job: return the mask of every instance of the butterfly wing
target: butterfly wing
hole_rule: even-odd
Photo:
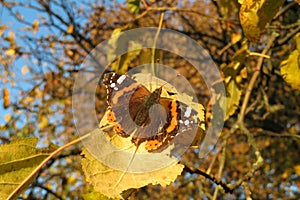
[[[178,105],[176,100],[174,100],[167,98],[161,97],[159,101],[159,103],[162,109],[160,113],[157,113],[157,117],[158,116],[165,116],[165,120],[160,119],[161,120],[151,124],[152,126],[153,127],[150,126],[148,131],[155,131],[156,129],[156,134],[152,136],[147,138],[146,146],[146,150],[150,151],[149,152],[158,150],[163,150],[175,136],[178,130],[179,120],[179,116],[180,110],[178,109]],[[157,124],[159,124],[160,128],[158,130],[157,128]],[[159,119],[159,117],[155,118]]]
[[[128,136],[132,134],[137,128],[136,124],[133,120],[137,112],[141,107],[144,101],[146,96],[150,94],[149,90],[142,85],[138,83],[133,79],[128,76],[114,73],[105,74],[103,83],[105,84],[107,91],[107,100],[109,107],[110,112],[112,117],[109,119],[109,122],[115,122],[116,124],[114,128],[115,132],[116,132],[122,136]]]
[[[169,143],[172,142],[175,144],[174,150],[176,151],[177,148],[188,148],[195,137],[197,132],[198,132],[199,126],[201,122],[199,116],[199,111],[194,109],[186,104],[179,101],[166,98],[160,98],[160,104],[163,105],[168,115],[167,119],[167,123],[165,123],[161,132],[153,137],[148,139],[146,145],[146,149],[150,152],[159,152],[163,150],[168,147]]]

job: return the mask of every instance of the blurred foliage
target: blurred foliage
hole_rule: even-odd
[[[128,192],[127,197],[134,199],[300,199],[300,132],[299,116],[300,110],[299,79],[300,81],[299,57],[300,7],[296,1],[277,1],[266,0],[254,1],[220,0],[174,1],[170,0],[116,1],[88,1],[38,0],[34,1],[0,0],[1,23],[0,28],[0,56],[1,111],[3,122],[0,126],[0,142],[3,149],[16,138],[39,137],[38,146],[48,146],[52,143],[61,146],[77,138],[72,113],[72,89],[81,64],[92,49],[116,32],[141,27],[158,27],[161,12],[165,12],[163,23],[163,27],[178,31],[194,39],[207,50],[222,73],[224,83],[228,90],[226,96],[228,100],[225,125],[215,149],[203,159],[199,159],[197,149],[190,149],[182,157],[182,161],[186,166],[175,182],[167,186],[150,185]],[[37,174],[34,181],[21,196],[22,199],[107,199],[98,193],[87,183],[83,174],[80,159],[81,146],[75,145],[53,158]],[[215,98],[210,98],[210,90],[190,63],[171,53],[157,50],[155,56],[162,64],[173,67],[188,79],[198,93],[199,102],[203,104],[207,111],[206,127],[209,127],[211,118],[210,107],[218,103],[218,93]],[[152,52],[148,49],[142,49],[120,57],[110,66],[116,70],[127,70],[144,63],[149,63]],[[201,170],[229,184],[233,184],[243,179],[240,185],[233,190],[232,194],[227,193],[212,181],[204,178],[197,170]],[[104,86],[98,86],[96,93],[97,100],[95,105],[97,114],[100,120],[106,108]],[[264,159],[263,165],[248,178],[242,178],[255,167],[258,152]],[[260,55],[266,47],[273,32],[279,33],[264,56]],[[248,133],[241,129],[234,128],[241,116]],[[7,160],[1,156],[0,163]],[[251,81],[258,71],[257,78]],[[247,101],[244,111],[243,103]],[[249,91],[249,85],[254,89]]]

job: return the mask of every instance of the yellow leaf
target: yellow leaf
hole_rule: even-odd
[[[68,34],[72,34],[74,30],[74,26],[73,25],[69,25],[67,31]]]
[[[140,10],[139,9],[140,0],[127,0],[128,5],[128,9],[134,13],[136,13]]]
[[[96,200],[94,199],[103,200],[116,200],[118,199],[113,199],[106,196],[100,193],[95,191],[91,191],[91,192],[82,195],[84,200]]]
[[[294,50],[289,56],[288,59],[285,60],[281,62],[281,74],[286,82],[290,84],[294,89],[296,89],[300,90],[300,78],[299,80],[300,74],[300,54],[298,50]]]
[[[41,115],[41,117],[38,124],[40,129],[45,129],[43,128],[47,127],[48,123],[48,121],[47,117],[43,115],[42,117]]]
[[[284,2],[284,0],[242,0],[244,1],[238,1],[243,3],[242,4],[240,10],[240,21],[244,32],[246,37],[251,41],[258,41],[260,38],[261,31],[264,29],[266,24],[270,22],[277,12],[278,10]]]
[[[34,98],[30,97],[25,97],[22,102],[30,103],[34,102]]]
[[[5,115],[5,121],[7,122],[11,119],[11,115],[10,114],[6,114],[8,115]]]
[[[77,182],[77,178],[73,177],[75,176],[71,176],[69,177],[68,178],[68,183],[71,184],[75,184]]]
[[[224,120],[226,120],[232,115],[233,115],[238,107],[241,95],[241,91],[234,80],[235,79],[231,79],[227,85],[226,90],[226,107],[226,112]],[[223,94],[221,98],[216,101],[220,102],[224,102],[224,97]],[[224,109],[223,105],[222,107],[221,105],[221,109]]]
[[[13,40],[15,39],[15,33],[11,31],[10,33],[9,31],[8,37]]]
[[[284,172],[285,173],[281,174],[281,178],[286,179],[290,176],[290,173],[288,171],[284,171]]]
[[[67,53],[67,55],[71,57],[72,56],[74,55],[74,51],[70,50],[68,50]]]
[[[165,186],[173,182],[182,171],[184,166],[180,164],[174,163],[169,166],[156,171],[147,172],[141,173],[125,173],[124,175],[122,171],[115,170],[106,166],[101,163],[91,154],[85,149],[83,149],[83,153],[84,157],[81,162],[82,162],[82,168],[84,172],[87,182],[93,185],[95,191],[99,192],[109,197],[116,198],[122,198],[121,195],[122,192],[131,188],[140,188],[149,184],[153,184],[154,185],[159,184]],[[122,177],[121,182],[120,177]]]
[[[39,25],[39,21],[37,19],[33,21],[32,26],[33,29],[37,29]]]
[[[232,34],[231,35],[231,43],[234,44],[241,40],[242,36],[240,33],[234,33]]]
[[[294,166],[295,171],[298,176],[300,176],[300,165],[295,165],[297,166]]]
[[[5,109],[9,107],[10,103],[10,95],[9,97],[10,91],[7,89],[3,89],[2,94],[3,92],[3,106]]]
[[[34,93],[35,91],[35,97],[37,98],[41,98],[43,96],[43,92],[39,89],[41,88],[36,87],[38,88],[35,88]]]
[[[25,64],[25,66],[23,66],[21,72],[23,75],[27,74],[28,70],[28,68]]]
[[[11,92],[7,89],[3,89],[3,95],[4,97],[9,95],[10,93]]]
[[[13,49],[8,49],[6,52],[6,56],[14,55],[15,54],[15,50]]]

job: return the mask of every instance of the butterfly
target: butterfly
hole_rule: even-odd
[[[113,131],[117,134],[123,137],[127,137],[132,136],[131,140],[134,145],[139,146],[141,143],[146,142],[145,147],[148,152],[158,152],[166,148],[171,141],[180,133],[186,130],[196,128],[198,127],[201,121],[197,110],[188,105],[177,100],[175,98],[162,96],[163,89],[163,85],[157,88],[152,92],[143,85],[127,75],[123,74],[123,75],[111,72],[104,75],[103,82],[106,88],[108,108],[107,109],[107,121],[113,124]],[[174,94],[171,91],[170,94]]]

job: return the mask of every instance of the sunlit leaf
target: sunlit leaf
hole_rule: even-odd
[[[226,88],[227,95],[226,96],[226,111],[225,120],[226,120],[232,115],[233,115],[238,107],[241,96],[241,91],[238,87],[235,81],[233,80],[231,80],[228,84]],[[220,100],[222,100],[221,98]]]
[[[134,13],[137,13],[139,10],[140,0],[127,0],[128,5],[128,9]]]
[[[6,114],[8,115],[5,115],[5,121],[7,122],[11,119],[11,115],[10,114]]]
[[[154,185],[159,184],[163,186],[169,185],[172,181],[173,182],[182,171],[184,166],[180,164],[175,163],[165,168],[156,171],[140,173],[127,173],[123,176],[121,181],[119,182],[120,177],[124,174],[122,171],[115,170],[106,166],[102,164],[86,150],[84,149],[82,153],[85,156],[82,160],[82,167],[86,177],[87,182],[93,185],[94,189],[99,192],[109,197],[116,198],[122,198],[121,194],[122,192],[131,188],[140,188],[149,184],[153,184]]]
[[[241,40],[242,36],[240,33],[234,33],[232,34],[231,35],[231,43],[234,44]]]
[[[48,118],[44,115],[43,114],[40,118],[38,125],[40,129],[45,129],[43,128],[47,127],[48,123]]]
[[[83,199],[86,200],[96,200],[94,199],[101,200],[113,200],[113,198],[110,198],[98,192],[94,191],[91,192],[83,195]]]
[[[39,21],[38,20],[34,20],[33,24],[32,25],[32,29],[34,33],[38,31],[39,27]]]
[[[274,17],[278,10],[284,2],[284,0],[245,0],[243,1],[239,1],[243,3],[242,4],[240,10],[240,19],[243,30],[247,38],[251,41],[258,41],[260,38],[261,32],[265,27],[267,23],[271,22],[272,18]]]
[[[68,34],[72,34],[74,30],[74,26],[73,25],[69,25],[67,31]]]
[[[300,165],[295,165],[297,166],[294,166],[295,171],[298,176],[300,176]]]
[[[281,62],[281,73],[285,81],[291,85],[294,89],[296,89],[300,90],[300,78],[299,80],[300,74],[300,59],[299,61],[300,55],[298,50],[294,50],[289,56],[288,59],[285,60]]]
[[[109,43],[107,50],[107,57],[108,63],[112,63],[114,61],[116,54],[117,43],[123,29],[121,28],[116,28],[112,33],[110,39],[109,38],[108,45]]]
[[[9,49],[6,51],[6,55],[9,56],[16,54],[15,53],[15,49]]]
[[[10,104],[10,98],[9,93],[10,95],[10,90],[4,88],[2,91],[3,102],[3,106],[4,108],[8,108]]]
[[[21,72],[23,75],[27,74],[28,72],[28,67],[27,66],[23,66]]]
[[[36,167],[47,157],[48,157],[51,150],[47,149],[40,149],[36,148],[36,145],[39,139],[35,138],[27,138],[25,139],[19,139],[14,141],[9,144],[5,144],[0,146],[0,191],[1,189],[0,195],[0,199],[7,199],[8,197],[22,182],[34,169]],[[33,182],[35,177],[33,177],[30,181],[23,185],[23,191],[29,186],[29,184]],[[19,194],[17,194],[13,197],[16,199]]]
[[[141,45],[137,43],[132,42],[128,44],[127,42],[121,39],[122,35],[123,28],[118,28],[114,30],[112,35],[109,41],[109,46],[107,51],[108,53],[107,55],[108,63],[112,63],[111,66],[112,70],[118,73],[122,74],[126,72],[129,66],[131,60],[132,60],[137,56],[138,56],[141,50]],[[121,48],[127,49],[127,53],[124,54],[116,58],[117,54],[120,51],[117,49],[123,49]]]

